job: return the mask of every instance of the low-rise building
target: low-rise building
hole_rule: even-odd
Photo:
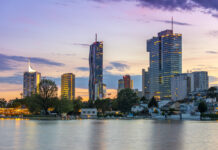
[[[81,111],[81,117],[84,118],[88,118],[86,119],[92,118],[96,118],[97,116],[98,111],[97,110],[96,108],[82,108]]]

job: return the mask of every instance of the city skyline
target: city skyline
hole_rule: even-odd
[[[33,68],[40,72],[41,74],[56,81],[60,89],[60,75],[67,72],[73,72],[78,78],[76,82],[76,86],[77,96],[81,95],[84,97],[88,97],[88,62],[89,46],[92,42],[94,33],[99,33],[100,39],[104,40],[104,74],[105,82],[111,91],[116,93],[118,79],[125,74],[130,74],[134,81],[134,88],[141,89],[141,69],[148,67],[149,58],[146,49],[146,41],[156,33],[162,30],[171,29],[170,19],[173,14],[175,21],[174,31],[183,34],[183,73],[188,70],[199,71],[208,71],[210,78],[210,84],[217,84],[218,72],[217,55],[218,57],[217,42],[218,32],[216,28],[218,21],[214,14],[205,12],[207,7],[203,5],[199,5],[199,10],[195,10],[197,6],[185,10],[182,6],[176,5],[175,8],[182,9],[181,12],[172,9],[172,5],[160,3],[162,9],[160,10],[153,6],[151,2],[141,7],[137,6],[137,2],[111,2],[77,1],[58,1],[54,3],[48,0],[44,1],[28,1],[22,0],[18,2],[12,2],[2,1],[0,6],[2,13],[0,15],[2,22],[0,26],[0,58],[1,63],[0,68],[0,83],[1,87],[0,92],[1,97],[8,99],[19,97],[22,90],[22,75],[26,70],[26,58],[31,58]],[[208,7],[208,9],[216,9],[216,7]],[[96,17],[94,25],[91,21]],[[114,82],[110,83],[109,81],[113,78]],[[77,17],[80,11],[82,15]],[[45,12],[45,16],[39,14]],[[111,8],[115,12],[110,12]],[[16,4],[16,10],[13,9]],[[162,15],[158,15],[161,11]],[[29,7],[29,5],[36,8]],[[84,9],[82,12],[80,8]]]

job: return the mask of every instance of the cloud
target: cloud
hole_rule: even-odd
[[[218,8],[218,1],[216,0],[124,0],[122,1],[127,1],[138,2],[138,6],[143,7],[147,7],[152,8],[165,10],[172,11],[179,11],[183,10],[187,11],[195,10],[199,8],[203,9],[205,14],[206,13],[209,14],[214,17],[218,17],[218,12],[217,14]],[[100,2],[114,2],[118,1],[119,2],[123,0],[93,0],[91,1]]]
[[[218,51],[206,51],[206,53],[213,54],[218,54]]]
[[[89,68],[87,67],[78,67],[75,69],[82,71],[89,71]]]
[[[174,21],[173,23],[177,25],[186,26],[191,26],[191,24],[183,22]],[[173,21],[165,20],[156,20],[154,21],[166,23],[168,24],[171,24],[172,22]]]
[[[91,45],[84,43],[73,43],[73,45],[78,46],[89,47]]]
[[[5,55],[0,53],[0,69],[1,71],[10,70],[14,69],[10,63],[10,61],[25,62],[27,62],[28,58],[27,57],[19,56],[13,56]],[[64,64],[62,63],[60,63],[46,59],[37,57],[30,57],[31,62],[33,63],[42,64],[54,66],[64,66]]]
[[[124,70],[129,68],[129,66],[123,63],[119,62],[110,62],[110,65],[105,68],[106,71],[114,69],[117,69],[119,71],[124,71]]]
[[[218,30],[216,30],[208,32],[208,35],[215,37],[218,37]]]

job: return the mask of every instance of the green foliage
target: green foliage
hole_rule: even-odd
[[[60,115],[63,113],[70,113],[68,112],[73,111],[73,101],[71,100],[62,99],[60,100],[56,99],[55,102],[55,107],[54,105],[55,111],[56,112]]]
[[[115,111],[119,110],[118,109],[118,104],[117,99],[115,99],[111,101],[111,109]]]
[[[134,105],[139,103],[138,99],[139,99],[134,91],[130,89],[125,89],[121,90],[118,94],[117,101],[118,105],[118,109],[122,112],[127,113],[125,112],[129,112],[131,111],[131,107]]]
[[[151,97],[153,98],[149,101],[148,106],[149,108],[154,107],[158,107],[158,103],[154,97]]]
[[[13,99],[15,100],[10,100],[7,105],[7,108],[16,108],[21,107],[26,105],[25,100],[23,99]]]
[[[146,96],[144,96],[139,100],[142,102],[146,104],[148,104],[149,100],[144,97]]]
[[[207,92],[207,97],[212,98],[218,97],[218,94],[216,92],[217,88],[215,87],[210,87]]]
[[[0,108],[5,108],[7,103],[5,99],[4,98],[0,98]]]
[[[201,101],[198,106],[198,109],[201,114],[202,114],[207,111],[207,105],[205,101]]]
[[[75,115],[79,115],[80,113],[80,111],[83,105],[82,100],[81,96],[80,98],[79,96],[77,99],[73,101],[73,112]]]
[[[95,105],[97,109],[102,111],[103,115],[105,112],[106,111],[110,111],[111,109],[111,99],[107,99],[99,100],[99,99],[95,101]]]

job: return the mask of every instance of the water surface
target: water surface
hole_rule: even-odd
[[[195,150],[208,150],[206,149],[214,150],[218,149],[218,122],[185,121],[168,121],[146,120],[84,120],[62,121],[43,121],[21,120],[0,120],[0,150],[74,150]]]

